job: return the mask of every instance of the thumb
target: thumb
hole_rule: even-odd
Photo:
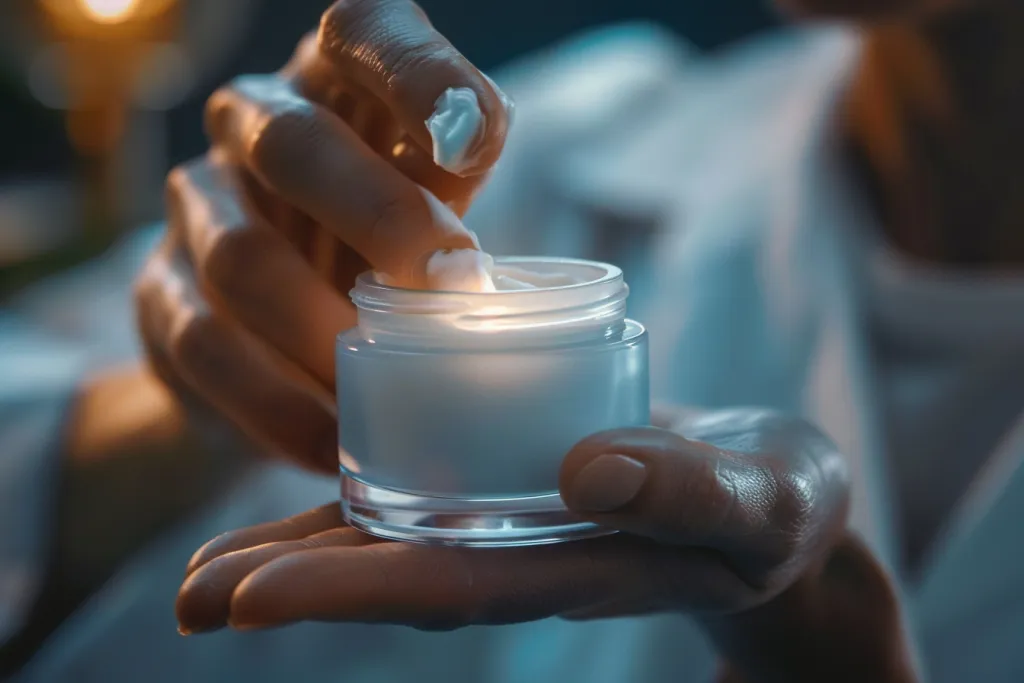
[[[834,467],[823,467],[814,460],[821,455],[815,448],[793,439],[781,447],[771,436],[751,432],[752,441],[773,446],[768,452],[727,450],[705,442],[691,441],[674,432],[655,428],[631,428],[600,433],[579,443],[566,457],[560,475],[560,491],[568,508],[597,523],[671,545],[704,547],[723,553],[740,576],[754,585],[765,585],[778,567],[800,564],[798,555],[816,552],[816,541],[839,520],[841,528],[845,501],[843,476],[833,482]]]

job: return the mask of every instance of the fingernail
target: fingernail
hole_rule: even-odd
[[[628,456],[616,454],[603,454],[586,465],[574,478],[570,486],[569,505],[578,511],[597,512],[609,512],[622,507],[635,498],[640,491],[647,477],[647,470],[645,464]]]
[[[506,112],[508,120],[508,128],[511,128],[515,117],[515,103],[490,77],[483,73],[484,77],[498,96]]]
[[[476,93],[471,88],[449,88],[436,100],[434,112],[425,122],[433,142],[433,159],[436,164],[454,174],[461,175],[474,166],[477,161],[478,143],[483,135],[484,119]]]
[[[189,636],[193,634],[192,630],[180,625],[179,625],[177,629],[179,634],[182,636]]]

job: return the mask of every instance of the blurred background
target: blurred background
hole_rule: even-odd
[[[0,0],[0,301],[30,283],[102,252],[121,231],[161,217],[162,179],[170,167],[203,151],[202,105],[211,90],[236,73],[273,71],[284,63],[300,36],[315,25],[329,0]],[[421,0],[434,22],[478,67],[488,70],[586,27],[639,18],[655,20],[684,35],[699,48],[713,50],[772,24],[773,19],[761,0],[729,0],[718,4],[689,0],[517,0],[513,3],[473,0]]]

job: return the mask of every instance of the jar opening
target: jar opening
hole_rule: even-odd
[[[481,344],[480,336],[500,337],[500,341],[521,344],[524,339],[533,337],[550,344],[554,337],[578,338],[614,334],[624,323],[628,290],[621,270],[614,265],[577,259],[533,257],[500,257],[495,259],[495,273],[536,274],[537,283],[564,282],[569,284],[500,290],[495,292],[459,292],[410,290],[379,283],[371,272],[360,275],[350,295],[358,310],[359,327],[365,339],[376,343],[427,344]]]

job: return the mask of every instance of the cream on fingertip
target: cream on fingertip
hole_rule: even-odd
[[[436,100],[434,111],[425,124],[431,136],[433,145],[433,160],[439,166],[456,175],[462,175],[478,163],[479,144],[484,135],[486,122],[477,95],[471,88],[449,88]],[[490,78],[484,75],[498,97],[508,117],[508,126],[513,121],[514,103]]]
[[[448,88],[436,102],[434,112],[425,122],[433,142],[433,159],[437,165],[454,174],[461,175],[474,166],[477,161],[477,148],[484,131],[484,117],[476,94],[471,88]]]

